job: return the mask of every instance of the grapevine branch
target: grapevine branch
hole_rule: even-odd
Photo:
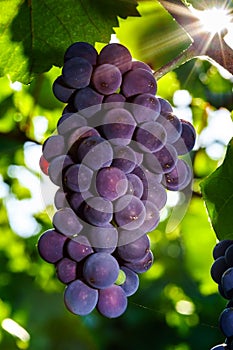
[[[201,22],[181,0],[172,0],[168,1],[164,0],[158,0],[161,4],[172,16],[177,22],[186,32],[189,36],[191,40],[190,46],[179,55],[154,73],[155,78],[158,79],[170,71],[193,58],[204,57],[209,60],[216,62],[233,74],[233,51],[224,40],[224,36],[226,35],[226,30],[219,34],[218,33],[214,35],[204,31]]]

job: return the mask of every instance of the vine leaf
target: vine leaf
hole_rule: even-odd
[[[118,21],[117,16],[125,17],[129,16],[138,16],[136,0],[121,0],[117,1],[109,0],[107,8],[105,5],[107,0],[101,0],[97,12],[96,1],[94,0],[0,0],[1,9],[0,24],[0,76],[9,75],[12,81],[19,81],[25,84],[29,83],[35,75],[49,70],[54,65],[61,66],[64,53],[67,47],[75,41],[84,41],[94,44],[96,41],[106,43],[110,41],[110,36],[113,32],[113,27],[118,27]],[[115,6],[111,9],[111,3]]]
[[[203,196],[213,228],[215,231],[216,235],[219,240],[228,239],[233,239],[233,166],[232,168],[233,160],[233,138],[229,143],[224,161],[221,166],[201,183],[201,188]]]

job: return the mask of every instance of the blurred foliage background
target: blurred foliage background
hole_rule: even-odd
[[[36,75],[30,84],[24,85],[18,81],[12,82],[6,73],[0,80],[0,274],[0,349],[7,350],[23,349],[42,350],[97,350],[140,349],[146,347],[164,350],[206,350],[224,340],[218,328],[218,317],[226,302],[219,296],[216,284],[211,280],[209,271],[213,261],[212,250],[216,242],[216,236],[210,224],[200,191],[199,183],[223,162],[227,144],[233,135],[232,117],[233,101],[232,93],[233,81],[232,76],[203,60],[196,59],[169,73],[158,81],[158,95],[169,100],[178,116],[193,122],[198,134],[197,143],[191,155],[194,175],[192,199],[187,203],[184,218],[171,230],[167,231],[167,223],[177,202],[177,196],[169,196],[168,204],[161,216],[161,223],[150,235],[155,261],[151,269],[140,277],[140,288],[134,296],[130,297],[127,311],[120,318],[111,320],[103,318],[97,311],[86,317],[77,317],[68,312],[63,303],[63,286],[56,278],[54,268],[39,257],[37,250],[37,240],[41,233],[51,227],[52,192],[44,196],[43,185],[38,164],[43,140],[54,132],[58,120],[65,105],[56,100],[52,93],[52,83],[60,73],[61,68],[53,66],[49,71]],[[141,1],[138,10],[142,17],[118,18],[119,28],[112,24],[119,40],[128,46],[134,57],[150,64],[156,69],[180,52],[188,43],[188,38],[156,1]],[[96,44],[98,50],[103,44],[100,39]],[[74,34],[73,42],[80,38]],[[177,37],[178,28],[183,34]],[[70,43],[61,43],[66,48]],[[132,33],[139,27],[137,35]]]

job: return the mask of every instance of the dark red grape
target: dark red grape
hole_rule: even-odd
[[[43,155],[42,154],[39,161],[39,165],[42,172],[46,175],[48,175],[49,162],[47,161]]]

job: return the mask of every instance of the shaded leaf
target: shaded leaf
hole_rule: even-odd
[[[229,144],[227,150],[225,158],[223,164],[214,172],[201,183],[201,189],[212,225],[219,240],[228,239],[233,239],[233,172],[233,138]]]

